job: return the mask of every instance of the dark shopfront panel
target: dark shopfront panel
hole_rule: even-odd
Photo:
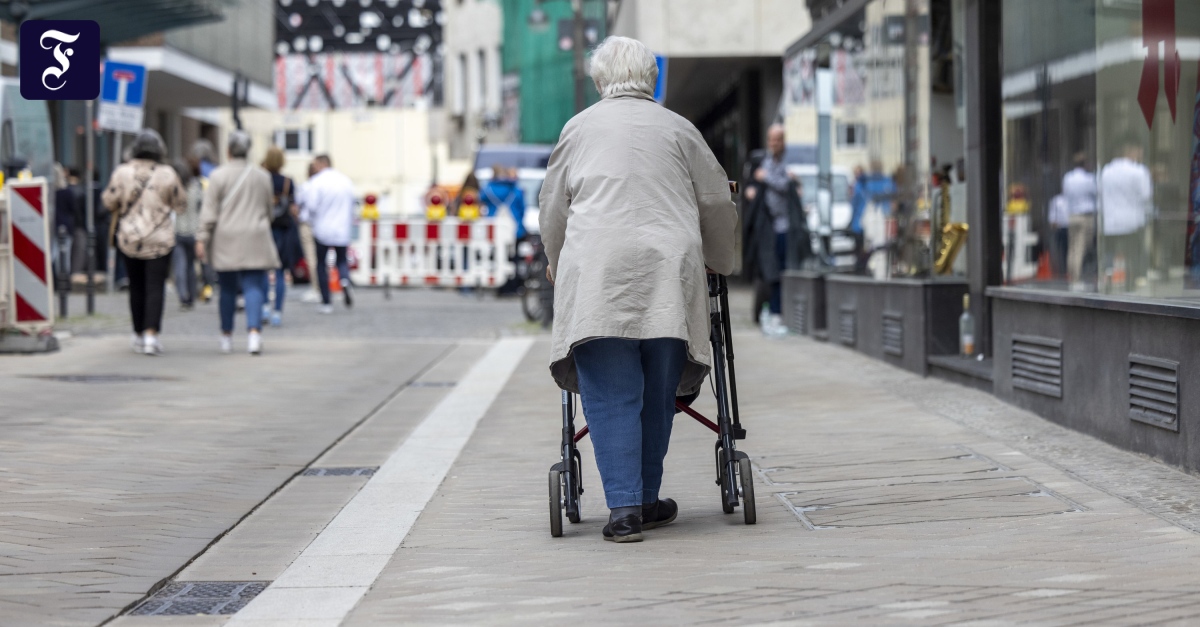
[[[1002,77],[1004,282],[1008,287],[989,289],[993,316],[994,392],[1002,398],[1059,423],[1190,470],[1200,470],[1200,403],[1189,402],[1200,390],[1200,243],[1196,230],[1200,201],[1200,3],[1184,0],[1055,0],[1005,0],[1002,5]]]

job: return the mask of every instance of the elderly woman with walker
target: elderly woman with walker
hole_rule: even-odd
[[[602,100],[568,121],[549,161],[547,176],[540,194],[540,227],[555,292],[551,374],[562,390],[580,394],[610,515],[603,539],[621,543],[642,541],[644,531],[672,522],[679,511],[676,502],[659,494],[677,397],[698,393],[714,360],[710,346],[709,272],[726,275],[733,271],[736,214],[725,173],[695,126],[659,105],[652,96],[658,72],[654,56],[641,41],[610,36],[592,53],[591,74]]]

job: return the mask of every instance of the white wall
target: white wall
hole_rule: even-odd
[[[780,56],[790,44],[807,32],[812,27],[807,8],[802,0],[624,0],[612,33],[639,39],[657,53],[681,57]]]
[[[283,112],[251,110],[241,112],[245,130],[254,138],[250,159],[260,162],[278,130],[312,128],[313,144],[309,152],[288,153],[284,173],[301,183],[306,179],[307,165],[316,154],[329,154],[335,168],[351,178],[360,197],[369,193],[379,196],[378,208],[382,214],[415,214],[424,212],[423,199],[433,176],[433,162],[437,159],[439,184],[461,185],[468,164],[449,160],[445,142],[430,141],[431,117],[441,115],[440,111],[417,108],[403,109],[369,109],[326,111],[299,111]],[[233,127],[226,113],[222,137]]]

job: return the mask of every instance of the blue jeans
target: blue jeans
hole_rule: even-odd
[[[291,267],[290,258],[287,254],[288,246],[288,229],[272,228],[272,233],[276,248],[281,261],[281,267],[275,270],[274,310],[282,313],[287,289],[285,277],[286,270]]]
[[[775,251],[779,266],[780,280],[771,284],[770,300],[769,305],[771,314],[781,314],[781,295],[782,275],[786,268],[787,256],[787,243],[788,237],[787,233],[776,233]]]
[[[233,331],[236,309],[236,303],[239,287],[244,296],[248,330],[260,330],[262,313],[268,287],[267,270],[218,271],[218,281],[220,289],[219,304],[221,330],[225,335]]]
[[[347,257],[347,246],[328,246],[316,240],[316,274],[323,304],[327,305],[331,304],[331,296],[326,258],[329,250],[333,250],[335,254],[335,265],[337,269],[340,283],[344,285],[349,283],[350,272]]]
[[[574,350],[583,410],[590,430],[596,460],[609,508],[637,506],[657,502],[674,416],[676,392],[687,357],[685,341],[672,338],[638,340],[615,338],[598,338],[577,346]]]

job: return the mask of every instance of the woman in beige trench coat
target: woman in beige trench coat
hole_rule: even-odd
[[[673,521],[679,509],[673,499],[660,499],[658,494],[674,413],[674,397],[699,390],[710,364],[706,267],[722,275],[733,271],[736,212],[729,193],[726,174],[692,123],[656,104],[652,95],[658,72],[653,54],[640,41],[610,36],[593,53],[590,73],[603,100],[568,121],[552,154],[540,198],[540,227],[556,290],[551,373],[561,388],[580,393],[611,517],[602,534],[613,542],[639,542],[644,531]]]

